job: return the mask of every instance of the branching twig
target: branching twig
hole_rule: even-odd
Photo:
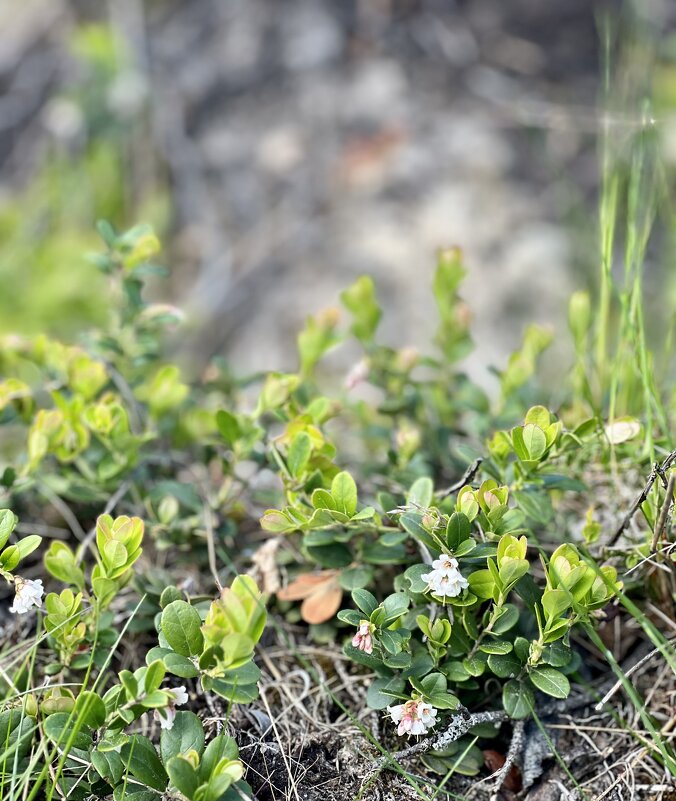
[[[666,496],[655,525],[651,548],[651,552],[656,552],[658,544],[666,523],[668,515],[674,496],[674,489],[676,485],[676,473],[671,472],[668,481],[666,491]]]
[[[645,486],[633,503],[616,531],[609,541],[606,547],[611,547],[619,538],[630,522],[634,515],[647,498],[649,493],[658,477],[662,480],[663,484],[667,487],[667,481],[664,475],[676,459],[676,450],[672,450],[661,464],[655,463],[649,475]]]
[[[472,481],[478,472],[483,461],[483,458],[477,458],[467,469],[461,478],[449,487],[439,493],[439,498],[443,499],[455,492],[459,490],[464,486]]]
[[[524,753],[521,774],[522,772],[522,785],[524,790],[529,789],[543,772],[543,762],[551,754],[550,743],[556,739],[558,733],[554,730],[550,731],[549,736],[551,740],[544,736],[543,731],[538,727],[531,724],[528,728],[523,753]]]
[[[520,755],[523,749],[525,737],[525,732],[526,720],[517,720],[514,724],[511,742],[504,763],[498,772],[490,801],[497,801],[501,789],[515,761]]]
[[[662,653],[665,645],[671,646],[676,644],[676,638],[672,638],[665,643],[655,648],[643,657],[624,673],[624,678],[627,678],[637,671],[642,666],[658,653]],[[618,680],[594,707],[596,711],[600,711],[603,707],[610,699],[621,687],[623,683],[622,680]]]
[[[373,764],[374,769],[382,768],[390,762],[397,761],[432,750],[441,750],[457,740],[475,726],[484,723],[501,722],[507,719],[507,715],[503,710],[455,715],[445,730],[439,734],[426,738],[403,750],[382,756],[375,760]]]

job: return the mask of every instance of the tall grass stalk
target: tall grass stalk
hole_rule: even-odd
[[[655,222],[666,195],[655,122],[651,114],[649,99],[644,96],[652,64],[651,58],[646,64],[641,47],[628,48],[631,72],[640,74],[629,86],[620,86],[620,78],[611,77],[622,74],[620,57],[611,58],[612,40],[610,25],[603,28],[604,80],[604,110],[600,143],[601,181],[599,204],[599,247],[598,310],[593,323],[592,344],[586,358],[578,353],[578,359],[587,363],[586,380],[580,382],[591,391],[589,401],[595,414],[612,421],[625,415],[639,415],[645,427],[644,456],[654,461],[657,438],[669,434],[669,421],[664,401],[655,379],[656,359],[650,349],[646,332],[646,299],[644,282],[647,260],[647,250]],[[635,114],[637,122],[629,127],[614,124],[613,110],[625,111],[625,120]],[[615,263],[620,247],[624,264],[623,270],[618,270]],[[668,353],[668,348],[662,347],[656,358],[663,362]]]

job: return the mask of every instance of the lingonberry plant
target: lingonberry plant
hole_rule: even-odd
[[[220,728],[232,704],[255,703],[261,673],[253,660],[272,602],[277,625],[308,623],[307,636],[322,643],[340,642],[349,658],[371,671],[367,702],[389,720],[384,746],[404,737],[432,737],[422,756],[430,771],[476,773],[483,763],[474,738],[496,736],[495,723],[525,718],[568,694],[582,667],[570,634],[591,631],[621,587],[616,566],[638,564],[652,546],[664,501],[658,485],[638,503],[650,528],[610,565],[587,552],[600,540],[602,509],[593,509],[585,495],[587,474],[635,453],[642,426],[633,418],[608,419],[576,396],[553,412],[541,405],[533,379],[551,334],[533,325],[499,377],[499,392],[491,399],[464,374],[461,361],[470,353],[469,314],[459,294],[464,271],[459,250],[441,252],[432,286],[440,317],[432,355],[383,345],[376,339],[381,314],[372,280],[362,276],[340,296],[351,320],[346,331],[337,309],[311,316],[298,338],[299,370],[265,375],[252,402],[252,379],[236,380],[219,360],[191,379],[165,357],[165,330],[181,323],[178,309],[144,301],[144,281],[164,271],[152,262],[160,244],[147,226],[119,234],[101,223],[106,252],[92,258],[110,282],[110,316],[73,345],[47,339],[6,338],[0,351],[0,424],[5,446],[0,473],[0,572],[12,590],[11,617],[24,636],[38,620],[32,643],[7,648],[0,673],[1,793],[10,800],[63,797],[155,801],[164,794],[196,801],[228,801],[248,792],[236,740]],[[362,348],[339,393],[323,394],[322,358],[348,339]],[[577,344],[583,339],[590,318],[578,297],[570,314]],[[41,536],[52,541],[42,552],[45,570],[34,560]],[[664,448],[667,432],[652,431],[656,448]],[[206,709],[219,712],[214,720],[196,715]]]

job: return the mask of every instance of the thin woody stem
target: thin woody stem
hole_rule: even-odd
[[[474,713],[465,712],[452,718],[448,726],[443,732],[421,740],[408,748],[380,757],[374,761],[373,768],[378,769],[385,767],[388,763],[408,758],[417,754],[425,753],[431,750],[441,750],[445,748],[451,743],[456,741],[476,725],[483,723],[501,722],[507,719],[507,715],[503,710]]]

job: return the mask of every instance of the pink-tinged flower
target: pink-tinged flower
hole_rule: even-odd
[[[372,626],[368,621],[362,620],[357,631],[352,640],[352,646],[368,654],[371,654],[373,650],[372,631]]]
[[[362,359],[352,367],[345,378],[344,385],[348,391],[353,389],[368,377],[370,369],[369,363],[367,359]]]
[[[42,580],[28,580],[16,575],[14,579],[15,589],[15,595],[14,602],[8,611],[18,614],[23,614],[28,612],[32,606],[39,608],[42,603],[42,596],[44,592]]]
[[[169,702],[167,707],[155,709],[153,715],[154,719],[159,722],[162,729],[171,730],[174,724],[176,713],[176,707],[184,704],[188,702],[189,698],[188,694],[184,686],[180,686],[175,688],[165,690],[169,696]]]
[[[439,559],[433,561],[432,566],[433,569],[428,573],[421,575],[421,579],[427,582],[428,586],[427,589],[437,595],[443,597],[455,597],[461,594],[463,590],[469,586],[467,579],[460,573],[457,559],[446,554],[441,554]]]
[[[401,736],[406,734],[418,736],[427,733],[436,723],[437,710],[431,705],[420,700],[413,699],[402,704],[386,708],[393,722],[398,724],[397,733]]]

